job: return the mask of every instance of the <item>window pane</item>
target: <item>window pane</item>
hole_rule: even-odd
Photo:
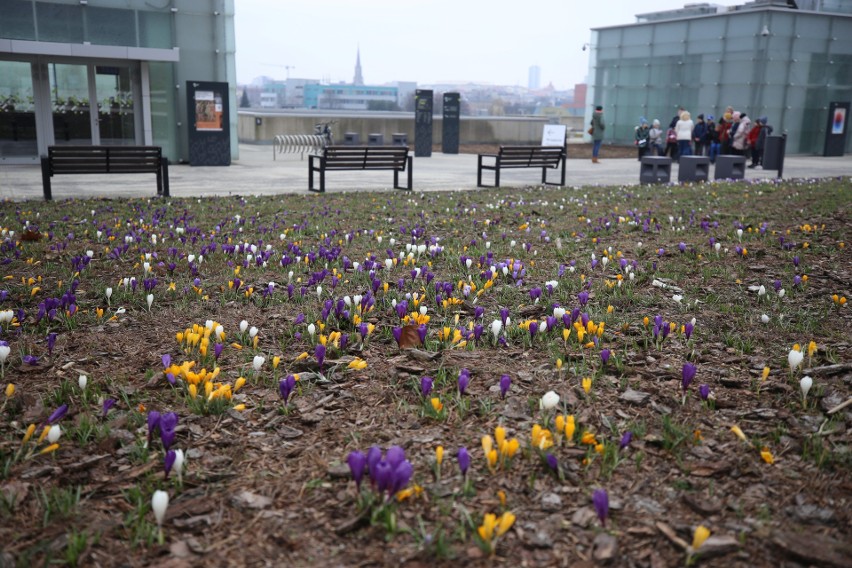
[[[78,5],[67,5],[51,4],[43,2],[36,2],[36,8],[38,28],[38,41],[73,43],[83,43],[83,22],[82,7]]]
[[[0,37],[10,39],[35,40],[35,33],[33,11],[31,2],[19,0],[0,0],[0,32]]]
[[[136,46],[136,30],[134,12],[129,10],[89,7],[86,11],[88,40],[93,44],[106,45]]]
[[[140,47],[160,48],[169,49],[175,46],[172,41],[172,19],[170,13],[162,12],[138,11],[138,15],[139,19]]]
[[[0,159],[15,156],[37,156],[37,149],[36,128],[31,71],[30,63],[4,61],[0,61]]]

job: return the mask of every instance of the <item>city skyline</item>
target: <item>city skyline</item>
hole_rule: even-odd
[[[556,0],[537,0],[525,4],[521,12],[517,3],[503,0],[464,3],[436,0],[425,6],[396,0],[372,0],[367,4],[341,0],[289,0],[285,4],[274,0],[242,0],[236,5],[235,20],[237,81],[247,85],[256,77],[267,76],[280,80],[292,77],[351,83],[359,48],[364,84],[383,84],[395,81],[414,81],[420,84],[462,83],[467,82],[526,87],[530,65],[541,67],[541,87],[553,84],[557,89],[566,90],[586,80],[590,51],[581,49],[591,38],[591,28],[634,23],[636,14],[683,7],[687,0],[654,0],[639,4],[631,0],[600,0],[595,10],[577,9],[576,5]],[[726,6],[741,4],[746,0],[720,0],[712,3]]]

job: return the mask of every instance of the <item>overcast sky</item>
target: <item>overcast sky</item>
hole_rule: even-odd
[[[415,81],[419,84],[465,81],[527,86],[530,65],[540,66],[542,87],[552,82],[557,89],[567,89],[587,78],[589,51],[582,51],[582,45],[590,40],[590,28],[633,23],[636,14],[682,7],[691,0],[430,0],[415,2],[408,0],[238,0],[235,10],[237,82],[244,84],[263,74],[278,79],[289,77],[353,82],[356,51],[360,48],[363,77],[366,84],[381,84],[392,81]],[[719,5],[743,4],[745,0],[708,0]]]

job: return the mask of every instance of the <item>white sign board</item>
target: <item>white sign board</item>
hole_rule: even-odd
[[[567,125],[549,125],[544,126],[542,138],[542,146],[564,146],[566,138]]]

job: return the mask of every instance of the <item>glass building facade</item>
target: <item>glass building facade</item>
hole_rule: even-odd
[[[234,47],[234,0],[165,0],[154,2],[143,0],[0,0],[0,163],[25,163],[35,161],[52,145],[73,144],[151,144],[163,147],[164,154],[174,163],[188,159],[187,110],[184,91],[187,80],[227,82],[230,90],[231,156],[238,157]]]
[[[755,2],[726,11],[704,14],[683,10],[638,16],[639,23],[592,30],[587,122],[595,105],[603,105],[607,124],[607,141],[631,144],[639,117],[658,118],[665,127],[681,106],[690,111],[694,120],[699,113],[719,117],[729,105],[753,118],[766,116],[777,134],[788,132],[787,152],[804,154],[822,154],[828,121],[829,103],[833,101],[846,102],[852,100],[852,14],[824,10],[843,8],[828,2],[813,10],[791,9],[772,2]],[[847,142],[847,153],[852,146],[852,136]]]

